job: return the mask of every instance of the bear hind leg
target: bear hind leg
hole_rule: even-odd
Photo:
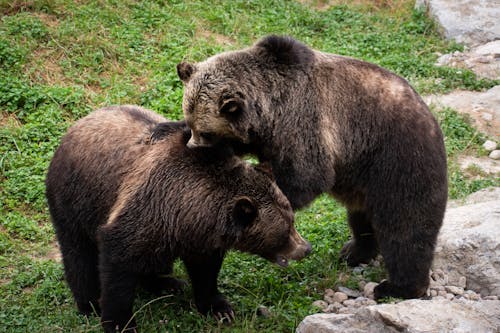
[[[346,243],[344,245],[340,252],[339,259],[346,261],[349,266],[356,266],[362,263],[368,263],[371,259],[375,258],[378,253],[378,246],[370,220],[364,211],[358,211],[348,210],[348,219],[353,238]]]
[[[383,282],[376,287],[374,291],[375,299],[389,297],[406,298],[404,299],[422,297],[425,293],[429,284],[429,271],[432,263],[435,244],[440,224],[439,220],[435,223],[422,217],[416,218],[419,214],[413,211],[413,214],[406,214],[406,216],[399,216],[397,220],[395,215],[392,220],[388,217],[376,227],[380,250],[384,259],[385,267],[389,275],[389,280]]]
[[[71,290],[80,313],[88,316],[93,314],[100,315],[99,301],[100,293],[100,285],[98,267],[98,251],[95,244],[86,239],[78,239],[75,237],[70,237],[64,238],[60,237],[59,241],[62,254],[66,280]]]

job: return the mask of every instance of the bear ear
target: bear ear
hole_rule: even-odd
[[[182,62],[177,65],[177,73],[180,79],[185,83],[187,83],[195,71],[195,67],[191,64],[186,62]]]
[[[256,219],[257,215],[257,207],[255,203],[251,198],[244,196],[237,198],[235,204],[233,208],[233,219],[236,224],[242,227],[245,227],[249,225]]]
[[[267,61],[271,58],[275,63],[286,65],[301,65],[311,63],[314,57],[314,53],[312,49],[291,37],[287,36],[270,35],[263,38],[255,44],[259,55]]]
[[[246,105],[245,100],[240,97],[236,96],[223,100],[219,109],[220,114],[230,115],[234,115],[234,116],[238,115],[242,113],[246,110]]]

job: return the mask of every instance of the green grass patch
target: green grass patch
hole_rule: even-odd
[[[454,89],[483,90],[500,83],[493,80],[479,80],[468,70],[434,66],[438,54],[462,50],[462,46],[444,40],[438,35],[436,27],[422,12],[413,10],[413,1],[336,1],[343,4],[326,6],[324,1],[255,0],[251,1],[70,1],[66,0],[12,1],[0,0],[0,298],[0,332],[100,332],[99,319],[79,317],[63,275],[62,264],[53,256],[55,239],[48,215],[44,193],[44,178],[52,155],[66,129],[75,121],[96,108],[113,104],[140,104],[173,119],[180,119],[183,87],[176,74],[175,65],[182,60],[199,61],[220,52],[248,46],[264,35],[271,33],[291,35],[318,49],[362,59],[379,64],[408,79],[420,93],[446,92]],[[137,320],[144,332],[292,332],[305,315],[316,312],[310,303],[320,298],[323,291],[340,283],[355,287],[359,278],[336,261],[340,248],[349,236],[344,209],[331,198],[322,195],[310,206],[297,213],[297,228],[313,245],[314,250],[310,257],[283,270],[253,256],[232,252],[227,256],[219,279],[221,288],[236,309],[238,321],[231,327],[220,326],[210,318],[203,318],[195,311],[189,287],[185,295],[158,299],[141,292],[136,302]],[[463,153],[484,154],[480,147],[483,137],[462,117],[451,109],[436,114],[445,135],[449,161],[450,197],[461,197],[486,186],[499,185],[496,178],[467,179],[456,166],[456,157]],[[368,277],[377,280],[383,277],[383,270],[367,269]],[[256,315],[260,305],[270,309],[270,318]],[[177,276],[187,278],[182,265],[178,263],[175,270]]]

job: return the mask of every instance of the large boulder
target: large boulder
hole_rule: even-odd
[[[434,17],[441,27],[445,37],[470,46],[474,46],[495,40],[500,39],[500,8],[498,0],[416,0],[416,7],[420,7],[425,6],[432,17]]]
[[[466,277],[467,283],[466,287],[484,296],[493,295],[500,296],[500,188],[482,191],[483,196],[476,194],[468,201],[473,203],[457,207],[451,207],[447,209],[442,228],[439,235],[433,267],[445,271],[448,276],[448,283],[452,285],[457,284],[462,276]]]
[[[297,333],[331,333],[335,332],[350,333],[393,333],[400,332],[413,333],[436,332],[474,333],[499,332],[500,328],[500,300],[478,302],[463,300],[454,301],[444,300],[409,300],[395,304],[382,304],[365,307],[352,314],[317,314],[306,317],[299,325],[296,330]]]

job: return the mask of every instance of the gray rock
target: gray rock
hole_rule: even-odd
[[[496,149],[497,147],[497,143],[493,141],[489,140],[485,141],[483,145],[482,145],[484,149],[488,151],[492,151]]]
[[[447,209],[442,227],[438,239],[433,267],[433,275],[438,269],[443,269],[448,277],[448,285],[458,285],[461,277],[466,276],[467,288],[485,295],[500,295],[500,230],[499,226],[500,216],[500,197],[496,200]]]
[[[463,295],[464,292],[463,288],[462,288],[455,286],[445,286],[445,290],[449,293],[456,295]]]
[[[500,150],[493,150],[489,155],[490,158],[494,160],[496,160],[500,159]]]
[[[478,130],[487,134],[497,142],[500,142],[500,133],[498,129],[500,128],[500,84],[485,92],[457,91],[444,95],[429,95],[424,97],[424,101],[429,105],[434,107],[439,110],[445,107],[450,107],[460,113],[469,115],[473,124]],[[492,120],[488,121],[483,118],[482,114],[486,112],[492,115]]]
[[[457,286],[463,289],[466,288],[466,277],[464,276],[460,276],[462,277],[459,277],[458,281]]]
[[[500,301],[490,301],[474,302],[457,300],[452,302],[447,300],[410,300],[395,304],[381,304],[362,308],[352,314],[317,314],[306,317],[296,329],[296,333],[331,333],[335,332],[352,333],[374,333],[378,332],[389,333],[403,332],[412,333],[435,332],[454,332],[458,333],[479,332],[497,332],[500,325]]]
[[[362,295],[360,293],[359,291],[348,288],[346,287],[340,286],[337,288],[339,292],[341,292],[345,294],[349,297],[356,298]]]
[[[312,303],[313,306],[317,307],[323,311],[324,310],[328,307],[329,304],[325,301],[321,300],[317,300]]]
[[[374,289],[378,284],[379,283],[372,282],[368,282],[365,286],[363,292],[364,296],[370,299],[374,299]]]
[[[330,313],[339,313],[340,310],[345,307],[340,303],[336,302],[335,303],[329,304],[327,308],[323,311],[325,312]]]
[[[500,7],[497,0],[416,0],[416,7],[420,7],[425,6],[431,15],[438,23],[442,28],[442,32],[446,38],[455,40],[458,42],[473,46],[487,42],[500,39]]]
[[[335,292],[333,296],[334,303],[335,302],[341,303],[348,299],[348,297],[345,293],[341,292]]]

